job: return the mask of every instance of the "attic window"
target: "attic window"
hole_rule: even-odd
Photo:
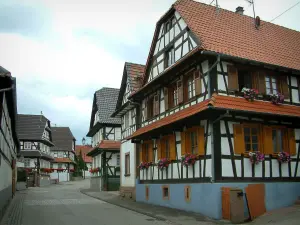
[[[174,48],[173,46],[165,52],[165,68],[167,68],[173,64],[174,64],[175,61]]]

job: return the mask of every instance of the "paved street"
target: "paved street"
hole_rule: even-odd
[[[22,216],[22,225],[54,225],[52,224],[61,225],[101,225],[122,224],[126,225],[155,224],[170,224],[166,222],[160,221],[155,219],[108,203],[92,198],[80,193],[78,189],[81,183],[71,182],[73,183],[67,183],[63,185],[53,185],[49,187],[39,188],[30,188],[25,194],[23,211]]]

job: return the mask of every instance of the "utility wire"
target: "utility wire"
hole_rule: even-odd
[[[216,0],[212,0],[209,5],[210,5]]]
[[[289,8],[279,15],[270,21],[271,22],[272,22],[288,11],[293,8],[300,3],[300,0],[299,2],[295,4]]]

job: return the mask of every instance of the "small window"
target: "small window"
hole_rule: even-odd
[[[163,199],[165,200],[169,200],[169,186],[163,186],[162,189]]]
[[[189,186],[185,186],[185,191],[184,189],[185,196],[185,200],[186,202],[190,202],[191,200],[191,187]]]
[[[125,128],[128,128],[129,126],[129,115],[128,111],[125,115]]]
[[[244,132],[245,148],[246,152],[253,151],[258,151],[260,150],[259,141],[259,127],[257,126],[244,126]]]
[[[149,187],[147,186],[145,186],[145,194],[146,200],[149,200]]]
[[[31,142],[24,142],[24,149],[31,149]]]
[[[117,155],[116,163],[118,167],[120,164],[120,155]]]
[[[167,68],[173,64],[174,64],[175,60],[174,57],[175,59],[174,51],[174,47],[171,47],[170,49],[165,52],[165,68]]]
[[[25,158],[24,161],[24,167],[29,168],[30,166],[30,159],[29,158]]]
[[[187,81],[188,87],[188,97],[189,99],[195,96],[196,95],[195,88],[195,80],[193,76],[190,76],[188,79],[188,83]]]
[[[57,158],[58,157],[58,153],[56,152],[54,152],[54,158]]]
[[[284,146],[285,134],[284,129],[273,129],[272,131],[272,135],[273,151],[274,153],[278,153],[284,151]]]
[[[277,79],[273,76],[265,76],[266,88],[266,93],[269,94],[277,94],[278,90],[277,85]]]
[[[128,154],[125,154],[125,175],[130,175],[130,153],[126,153]]]

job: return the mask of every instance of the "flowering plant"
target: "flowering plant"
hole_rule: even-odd
[[[91,174],[97,173],[101,170],[100,169],[99,167],[95,168],[90,169],[90,171],[88,172],[93,173]]]
[[[282,152],[278,153],[278,155],[277,160],[282,163],[285,163],[291,161],[290,154],[286,152]]]
[[[186,153],[185,155],[181,156],[181,160],[184,166],[187,166],[194,165],[197,159],[197,156],[194,154]]]
[[[249,152],[249,159],[252,164],[259,164],[257,163],[261,162],[265,160],[265,158],[264,154],[259,152],[259,151],[255,152]]]
[[[243,94],[244,94],[244,98],[251,101],[254,101],[255,98],[256,100],[258,92],[256,89],[245,88],[245,86],[242,90]]]
[[[154,164],[151,162],[141,162],[139,166],[137,167],[142,170],[147,169],[152,165]]]
[[[284,95],[283,95],[279,93],[275,94],[270,95],[271,102],[276,105],[280,104],[284,102]]]
[[[159,160],[157,164],[158,168],[160,169],[167,168],[171,162],[170,160],[166,158],[163,158]]]

